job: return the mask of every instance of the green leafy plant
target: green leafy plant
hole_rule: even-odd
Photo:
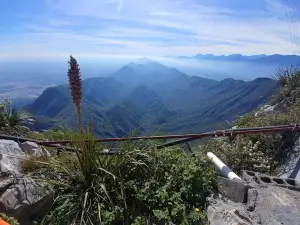
[[[30,118],[30,114],[29,114],[23,110],[15,108],[11,103],[9,100],[4,100],[0,105],[0,128],[3,127],[14,128],[19,125],[25,120]]]
[[[194,155],[183,154],[178,148],[170,148],[162,150],[156,150],[154,145],[150,142],[135,144],[131,142],[119,143],[120,152],[113,155],[102,155],[103,146],[96,144],[91,129],[88,129],[82,133],[73,134],[72,145],[76,149],[75,153],[67,153],[59,158],[51,159],[49,167],[44,168],[50,183],[54,186],[55,194],[55,202],[52,209],[44,221],[58,224],[130,224],[145,221],[158,224],[172,223],[177,224],[188,224],[193,221],[203,225],[206,217],[200,213],[205,211],[206,203],[206,197],[216,190],[216,174],[209,160],[199,152]],[[195,212],[195,208],[200,208],[201,212]]]

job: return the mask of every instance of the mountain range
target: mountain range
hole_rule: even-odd
[[[249,81],[259,77],[271,77],[279,66],[299,65],[300,57],[295,55],[263,55],[265,54],[247,56],[239,54],[226,55],[199,54],[191,57],[184,56],[178,57],[168,57],[152,58],[156,61],[172,68],[175,68],[185,74],[213,79],[220,81],[229,77]],[[0,60],[0,101],[8,97],[16,107],[20,107],[33,102],[48,87],[56,86],[62,84],[67,84],[66,67],[67,69],[67,61],[60,59],[48,59],[34,60],[30,59],[22,60],[16,60],[11,59],[7,60]],[[98,77],[108,77],[120,68],[132,62],[139,64],[140,69],[133,65],[135,73],[142,73],[142,58],[138,62],[132,57],[124,58],[116,56],[112,57],[107,57],[99,59],[79,59],[83,79]],[[130,72],[130,64],[118,73],[125,73],[129,76],[133,76],[132,84],[135,84],[137,76]],[[164,68],[155,68],[163,74]]]
[[[269,78],[258,78],[248,82],[229,78],[220,81],[194,76],[189,76],[174,68],[168,67],[143,57],[124,66],[116,72],[107,77],[96,77],[83,80],[83,94],[82,111],[84,125],[90,120],[93,125],[96,135],[108,137],[126,135],[130,130],[135,129],[137,133],[142,134],[160,131],[166,133],[190,133],[207,131],[217,128],[222,124],[250,111],[267,100],[278,88],[277,82]],[[67,84],[48,88],[31,104],[25,108],[34,115],[36,122],[34,128],[38,130],[47,129],[56,124],[64,123],[74,128],[78,127],[73,103],[70,96],[70,92]]]
[[[203,54],[199,54],[190,57],[186,56],[179,56],[176,58],[183,59],[187,59],[208,60],[223,61],[246,62],[267,63],[275,63],[275,64],[291,66],[291,65],[300,67],[299,66],[300,60],[300,56],[296,55],[282,55],[278,54],[268,55],[263,54],[257,55],[248,55],[250,56],[239,54],[223,55]]]

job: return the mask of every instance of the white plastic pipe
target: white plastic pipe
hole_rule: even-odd
[[[212,161],[219,170],[221,174],[231,180],[236,179],[242,180],[241,179],[240,177],[239,177],[226,166],[220,159],[211,152],[208,152],[207,155]]]

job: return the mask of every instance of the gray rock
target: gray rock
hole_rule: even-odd
[[[219,177],[218,180],[218,191],[224,196],[225,196],[231,200],[231,201],[244,203],[245,202],[246,202],[248,187],[247,183],[241,182],[243,181],[237,180],[238,181],[227,179],[228,178]]]
[[[285,109],[284,102],[280,102],[274,105],[265,105],[260,108],[255,114],[255,118],[256,117],[260,115],[267,114],[271,113],[275,111],[280,112],[284,112],[284,107]]]
[[[252,212],[253,211],[255,210],[257,197],[258,196],[258,192],[257,189],[250,189],[248,190],[247,203],[247,210]]]
[[[38,145],[36,143],[27,141],[28,142],[26,142],[19,144],[20,147],[26,154],[36,156],[48,156],[49,158],[50,154],[47,150],[46,150]]]
[[[258,115],[269,113],[274,111],[277,106],[277,105],[272,106],[270,105],[266,105],[262,106],[255,114],[255,117],[260,116]]]
[[[210,204],[207,211],[208,219],[210,223],[210,225],[253,225],[260,224],[260,221],[258,216],[246,210],[243,204],[239,203],[235,203],[225,198],[223,198],[219,196],[218,196],[211,200],[210,199]]]
[[[35,123],[35,120],[31,118],[28,118],[23,121],[21,122],[24,124],[26,124],[31,125]]]
[[[29,128],[26,126],[22,126],[22,127],[25,131],[30,132],[30,128]]]
[[[208,214],[208,218],[211,225],[251,225],[261,224],[262,225],[300,225],[300,192],[276,186],[268,185],[264,187],[258,184],[256,188],[248,190],[247,204],[237,203],[233,202],[225,198],[221,198],[220,195],[209,200]]]
[[[256,203],[255,212],[260,216],[262,225],[282,225],[280,224],[289,225],[300,225],[300,192],[295,191],[284,188],[274,186],[270,186],[267,188],[261,188],[257,190],[258,194],[256,199]]]
[[[45,185],[42,186],[37,184],[34,180],[27,178],[21,179],[9,179],[11,180],[0,181],[0,187],[2,187],[2,193],[0,197],[0,212],[3,212],[10,216],[14,217],[18,219],[21,225],[31,224],[31,220],[35,217],[39,216],[44,215],[52,204],[53,200],[50,194],[49,189],[47,189]]]
[[[0,212],[5,213],[10,216],[17,218],[21,225],[31,225],[32,219],[38,216],[44,215],[52,204],[53,201],[51,195],[50,189],[43,184],[37,183],[33,180],[25,177],[21,172],[20,161],[31,156],[29,155],[42,156],[50,156],[49,152],[32,142],[26,142],[21,144],[8,140],[0,140],[0,170],[1,174],[0,179]]]
[[[295,179],[300,185],[300,138],[296,141],[295,145],[292,150],[293,153],[290,156],[286,163],[282,166],[281,165],[280,171],[279,173],[281,178],[288,178]]]
[[[20,165],[20,159],[24,159],[27,155],[24,153],[16,142],[9,140],[0,140],[0,171],[3,177],[4,176],[16,175],[20,174],[21,170]]]

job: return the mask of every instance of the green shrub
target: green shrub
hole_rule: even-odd
[[[142,224],[146,221],[156,224],[189,224],[193,222],[197,224],[205,224],[205,217],[206,197],[214,191],[216,186],[216,174],[207,158],[199,152],[194,155],[183,154],[178,148],[170,148],[162,150],[156,150],[152,142],[142,143],[143,147],[129,142],[119,143],[122,152],[112,155],[101,155],[102,147],[95,144],[92,133],[88,132],[82,136],[77,133],[73,139],[81,141],[72,143],[77,150],[75,154],[70,153],[56,159],[52,159],[48,168],[43,174],[50,178],[49,182],[54,185],[55,195],[55,204],[44,222],[48,221],[54,224]],[[194,208],[199,208],[202,212],[196,212]],[[85,144],[83,140],[89,140]]]
[[[235,137],[210,140],[203,146],[204,150],[209,150],[215,153],[219,157],[230,167],[237,173],[245,169],[271,174],[276,174],[278,167],[286,162],[289,158],[296,140],[299,136],[299,132],[282,132],[280,133],[270,133],[239,135]],[[293,124],[297,122],[300,115],[300,104],[297,103],[287,108],[284,113],[276,112],[265,114],[255,117],[254,114],[249,114],[239,118],[234,125],[240,128],[260,127]]]
[[[234,172],[239,173],[243,170],[251,170],[266,173],[270,173],[271,167],[277,162],[272,161],[267,151],[263,148],[265,147],[259,141],[253,142],[250,138],[239,136],[233,141],[227,138],[219,138],[211,140],[204,145],[200,147],[203,150],[210,151],[217,155],[225,164],[231,168]]]
[[[72,129],[69,128],[64,126],[56,126],[44,132],[43,134],[45,137],[46,138],[54,141],[61,140],[68,140],[71,136],[72,138],[73,133]]]
[[[239,135],[235,137],[214,139],[209,141],[200,147],[202,150],[211,151],[219,157],[230,167],[237,173],[245,169],[271,174],[276,174],[278,168],[288,160],[296,140],[299,136],[299,132],[284,132],[280,133],[272,133]],[[238,118],[233,125],[239,128],[262,127],[266,126],[287,125],[299,122],[300,114],[300,71],[283,70],[277,75],[279,81],[282,86],[278,93],[275,94],[271,100],[271,104],[281,104],[282,111],[274,111],[270,113],[262,113],[255,117],[255,112],[248,113],[248,114]]]
[[[277,77],[278,77],[278,81],[281,86],[281,87],[278,93],[273,96],[269,102],[273,105],[279,102],[283,102],[287,105],[289,106],[293,104],[298,101],[299,101],[300,91],[300,70],[296,70],[293,68],[291,69],[283,69],[279,71]]]

